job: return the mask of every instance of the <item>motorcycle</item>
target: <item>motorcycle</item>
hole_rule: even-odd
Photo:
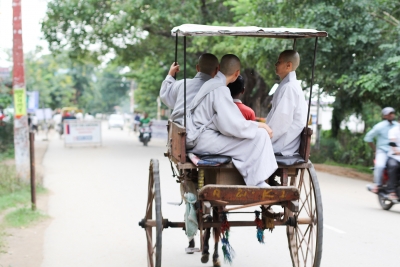
[[[378,192],[376,194],[378,195],[378,199],[379,203],[382,208],[382,209],[387,210],[391,209],[393,205],[398,204],[400,204],[400,200],[392,200],[387,197],[389,193],[387,190],[389,179],[387,168],[385,168],[382,174],[382,185],[378,188]],[[397,195],[400,196],[400,186],[398,186],[396,190]],[[369,187],[368,190],[372,192],[372,191]]]
[[[151,133],[152,133],[150,125],[144,125],[139,128],[139,141],[143,143],[144,146],[148,146],[147,145],[151,138]]]

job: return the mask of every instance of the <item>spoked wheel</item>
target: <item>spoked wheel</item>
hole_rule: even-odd
[[[162,246],[162,242],[163,220],[161,210],[161,202],[160,183],[159,168],[159,164],[158,160],[152,159],[150,163],[149,174],[148,194],[148,198],[146,206],[146,211],[145,218],[138,224],[144,228],[145,228],[147,241],[147,255],[148,267],[161,267]],[[153,220],[153,215],[155,215],[155,220]],[[155,234],[155,239],[153,238],[153,234]]]
[[[287,226],[287,234],[290,253],[293,265],[293,267],[319,267],[320,265],[322,253],[323,229],[323,212],[321,196],[319,185],[314,168],[311,163],[311,168],[300,170],[300,174],[296,178],[291,180],[291,185],[297,187],[300,195],[298,212],[291,212],[287,207],[285,211],[289,217],[291,217],[294,226]]]

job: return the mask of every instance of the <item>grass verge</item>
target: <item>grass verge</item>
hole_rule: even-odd
[[[22,204],[26,204],[30,203],[31,195],[30,190],[30,186],[21,186],[21,187],[14,191],[14,192],[2,195],[0,193],[0,213],[5,210],[9,208],[12,208]],[[46,189],[40,186],[39,185],[36,189],[36,194],[41,194],[46,193]]]
[[[23,207],[9,213],[4,217],[4,222],[6,226],[11,227],[25,227],[35,222],[37,222],[47,218],[47,216],[36,210],[34,212],[31,208],[25,207]]]
[[[0,238],[0,253],[6,251],[5,243],[6,227],[24,227],[48,217],[37,211],[33,211],[25,207],[30,206],[31,198],[30,185],[20,181],[17,176],[15,170],[15,166],[11,165],[0,164]],[[36,193],[41,194],[46,193],[46,189],[40,185],[36,185]]]
[[[4,165],[0,164],[0,213],[6,209],[14,207],[21,204],[28,204],[30,201],[30,185],[23,183],[18,179],[16,175],[15,168],[13,165]],[[45,193],[47,191],[41,185],[37,185],[36,190],[37,194]]]
[[[353,169],[359,172],[371,174],[373,173],[373,169],[372,171],[370,167],[369,167],[354,165],[349,165],[345,164],[337,163],[333,161],[327,161],[322,164],[324,164],[334,166],[344,167]]]

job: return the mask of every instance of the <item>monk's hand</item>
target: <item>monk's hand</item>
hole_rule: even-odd
[[[273,132],[271,128],[266,124],[261,122],[259,122],[258,125],[259,128],[261,128],[265,129],[268,133],[271,139],[273,136]]]
[[[180,71],[179,67],[180,67],[177,62],[174,62],[171,66],[169,71],[168,74],[174,77],[176,73]]]

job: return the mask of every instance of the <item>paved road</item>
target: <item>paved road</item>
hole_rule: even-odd
[[[71,267],[146,266],[146,248],[145,233],[137,224],[143,218],[147,198],[148,166],[151,158],[157,158],[160,162],[162,205],[163,216],[171,221],[183,221],[184,207],[168,206],[167,201],[179,201],[179,188],[172,176],[168,160],[162,156],[165,151],[165,142],[161,140],[152,140],[146,148],[126,131],[103,129],[103,146],[99,148],[64,148],[62,140],[52,139],[43,162],[46,170],[45,185],[51,192],[49,203],[49,213],[54,219],[45,234],[44,257],[42,267]],[[379,266],[393,267],[398,266],[399,255],[397,246],[400,239],[400,232],[397,228],[400,223],[400,205],[393,207],[391,211],[381,210],[375,197],[365,190],[365,182],[322,173],[318,173],[324,206],[324,239],[322,263],[323,267],[352,266],[374,267]],[[251,228],[233,228],[231,232],[231,243],[237,254],[232,266],[291,266],[287,245],[285,228],[276,228],[272,234],[266,233],[265,239],[266,244],[261,245],[256,240],[256,229]],[[165,229],[163,233],[162,267],[212,266],[200,263],[200,254],[188,255],[183,252],[187,243],[184,233],[181,229]],[[231,215],[231,220],[242,219],[237,215]]]

